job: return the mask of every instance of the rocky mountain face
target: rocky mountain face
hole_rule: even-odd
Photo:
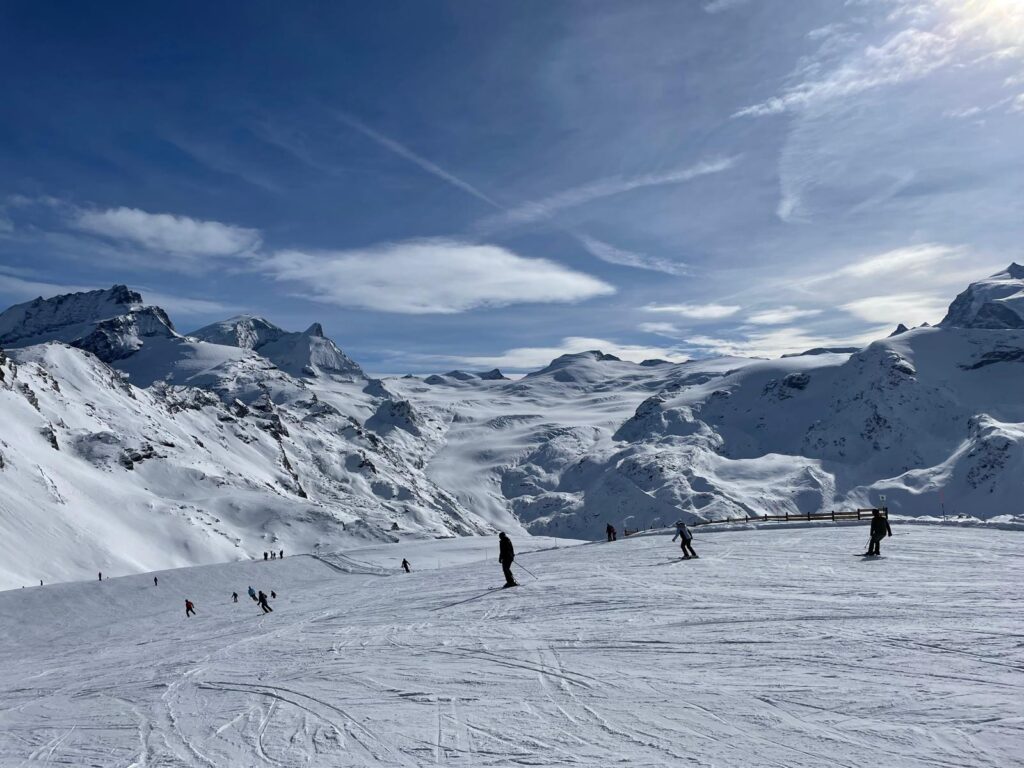
[[[288,332],[260,317],[245,315],[210,325],[193,332],[189,336],[209,343],[236,347],[255,352],[274,363],[277,367],[295,377],[314,376],[326,374],[354,378],[366,378],[361,368],[329,339],[324,336],[322,326],[316,322],[303,332]]]
[[[0,587],[24,584],[39,557],[58,558],[66,578],[244,558],[269,548],[299,551],[339,547],[343,542],[488,533],[500,529],[585,537],[600,536],[606,522],[626,527],[784,512],[797,513],[875,505],[883,494],[892,512],[912,515],[967,514],[987,518],[1021,518],[1017,496],[1024,455],[1024,329],[1015,323],[1024,289],[1024,268],[1015,265],[958,295],[940,326],[905,329],[856,351],[821,349],[769,361],[735,358],[634,364],[596,350],[564,356],[524,378],[509,380],[498,371],[370,380],[317,326],[291,333],[255,316],[233,318],[182,337],[164,312],[124,286],[27,302],[0,313],[0,486]]]
[[[940,325],[947,327],[993,329],[1024,329],[1024,267],[1013,262],[1007,269],[990,277],[972,284],[954,300]]]

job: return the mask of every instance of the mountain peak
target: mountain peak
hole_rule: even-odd
[[[987,329],[1024,329],[1024,267],[1013,261],[1004,271],[973,283],[952,302],[946,315],[940,323],[941,327],[957,327]]]
[[[315,322],[304,332],[306,336],[320,337],[324,337],[323,328],[319,322]]]

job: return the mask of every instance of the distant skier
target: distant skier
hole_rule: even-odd
[[[607,542],[617,541],[617,533],[615,527],[609,522],[606,527]]]
[[[251,585],[248,588],[248,594],[253,601],[257,601],[257,595],[255,591]]]
[[[103,572],[99,572],[98,575],[98,580],[101,581],[103,580],[102,573]]]
[[[672,540],[674,542],[677,538],[681,538],[681,547],[683,554],[683,559],[697,558],[698,556],[694,550],[691,543],[693,538],[692,533],[686,525],[684,521],[680,520],[675,523],[676,529],[676,533]]]
[[[868,550],[865,556],[880,556],[880,541],[887,536],[892,536],[891,528],[886,517],[882,517],[880,509],[875,509],[871,520],[870,533],[870,540]]]
[[[236,603],[238,602],[238,596],[237,592],[233,592],[232,595],[233,602]]]
[[[506,582],[504,586],[509,587],[518,586],[518,582],[515,579],[512,573],[511,568],[515,556],[512,542],[504,532],[499,532],[499,562],[501,563]]]
[[[154,577],[153,582],[154,582],[154,586],[158,586],[158,577]]]
[[[270,555],[270,559],[272,560],[276,559],[276,551],[271,551]]]
[[[185,602],[186,613],[186,617],[190,617],[191,615],[195,615],[195,611],[194,604],[190,600],[186,599]]]
[[[277,596],[275,591],[272,590],[271,594],[271,598],[275,600]]]
[[[279,559],[283,559],[284,555],[284,551],[282,548],[279,553]]]
[[[274,610],[269,606],[267,601],[268,599],[266,594],[261,590],[258,594],[258,602],[264,613],[268,613]]]
[[[264,556],[264,560],[267,561],[269,558],[269,553],[266,551],[264,551],[263,556]]]
[[[407,574],[411,571],[410,563],[405,559],[403,558],[401,565],[401,566]]]

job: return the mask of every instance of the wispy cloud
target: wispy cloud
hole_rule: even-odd
[[[703,10],[710,14],[716,14],[735,9],[748,3],[750,0],[709,0],[703,6]]]
[[[783,325],[801,319],[819,316],[823,311],[819,309],[802,309],[795,306],[788,305],[760,311],[751,315],[746,318],[747,322],[757,325]]]
[[[741,306],[712,303],[704,304],[685,303],[670,305],[648,305],[642,308],[647,312],[671,314],[695,320],[717,320],[729,317],[740,311]]]
[[[734,167],[738,161],[738,157],[726,157],[701,162],[665,172],[643,174],[635,176],[613,176],[567,189],[550,196],[505,209],[502,213],[487,217],[478,224],[478,229],[483,232],[491,232],[509,227],[551,219],[563,210],[574,208],[601,199],[649,187],[679,184],[704,176],[724,172]]]
[[[949,260],[962,256],[964,252],[962,248],[939,243],[924,243],[891,250],[862,258],[838,270],[835,275],[858,278],[870,278],[894,273],[906,275],[933,271],[941,268]]]
[[[118,241],[127,241],[152,251],[178,256],[224,257],[250,253],[261,245],[261,236],[258,231],[219,222],[195,219],[190,217],[165,213],[151,213],[135,208],[120,207],[106,210],[91,210],[75,209],[68,218],[68,224],[74,229]]]
[[[337,119],[352,129],[362,134],[385,149],[419,167],[424,171],[496,209],[503,209],[503,206],[475,186],[431,161],[423,157],[399,142],[367,125],[353,116],[343,112],[335,111]]]
[[[818,348],[862,347],[883,336],[892,329],[890,325],[880,325],[861,333],[837,336],[824,334],[816,334],[799,327],[788,327],[739,335],[733,338],[717,336],[696,335],[685,337],[683,347],[700,356],[715,355],[774,358],[787,354],[797,353]]]
[[[943,318],[948,305],[948,300],[929,294],[915,292],[866,297],[840,305],[841,309],[865,321],[895,325],[901,322],[909,326],[915,326],[928,322],[934,324]]]
[[[876,88],[921,78],[948,63],[954,48],[954,42],[946,37],[929,32],[911,28],[898,32],[879,46],[869,46],[862,54],[818,79],[801,81],[789,87],[780,95],[736,111],[734,117],[755,117],[777,114],[810,106],[825,101],[848,97]]]
[[[544,259],[522,257],[502,247],[442,239],[430,239],[387,244],[359,250],[306,252],[297,250],[279,251],[260,260],[260,269],[277,280],[294,285],[296,294],[330,304],[406,314],[452,314],[476,308],[535,302],[574,302],[616,292],[612,286],[600,280]]]
[[[580,234],[575,236],[583,247],[592,255],[603,261],[614,264],[647,270],[655,271],[677,276],[690,274],[691,270],[687,264],[622,249],[592,237]]]

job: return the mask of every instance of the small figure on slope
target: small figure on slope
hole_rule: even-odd
[[[408,559],[403,558],[401,565],[405,572],[409,573],[411,569],[410,564],[407,560]]]
[[[677,538],[681,538],[681,547],[683,554],[683,559],[697,558],[698,556],[692,546],[692,533],[686,525],[684,521],[680,520],[675,523],[676,529],[676,533],[672,541],[674,542]]]
[[[190,600],[186,599],[185,602],[186,613],[186,617],[190,617],[191,615],[195,615],[195,611],[194,604]]]
[[[501,563],[506,582],[504,587],[509,587],[518,586],[518,582],[515,579],[512,573],[511,568],[515,556],[512,542],[504,532],[499,532],[499,562]]]
[[[248,588],[248,594],[253,601],[257,601],[257,595],[255,591],[251,585]]]
[[[282,548],[279,553],[279,559],[283,559],[284,555],[284,551]]]
[[[891,528],[886,517],[882,517],[880,510],[875,509],[871,520],[870,533],[870,539],[868,551],[864,556],[876,556],[880,555],[880,541],[887,536],[892,536]]]
[[[158,577],[154,577],[153,582],[154,582],[154,586],[158,586]]]
[[[266,551],[264,551],[263,556],[265,561],[269,560],[269,553]]]
[[[272,599],[276,599],[277,596],[275,591],[272,590],[270,595]]]
[[[258,602],[264,613],[268,613],[274,610],[268,605],[267,599],[267,595],[261,590],[258,594]]]
[[[238,596],[237,592],[233,592],[232,595],[233,602],[236,603],[238,602]]]
[[[615,527],[609,522],[606,527],[607,542],[617,541],[617,533]]]

